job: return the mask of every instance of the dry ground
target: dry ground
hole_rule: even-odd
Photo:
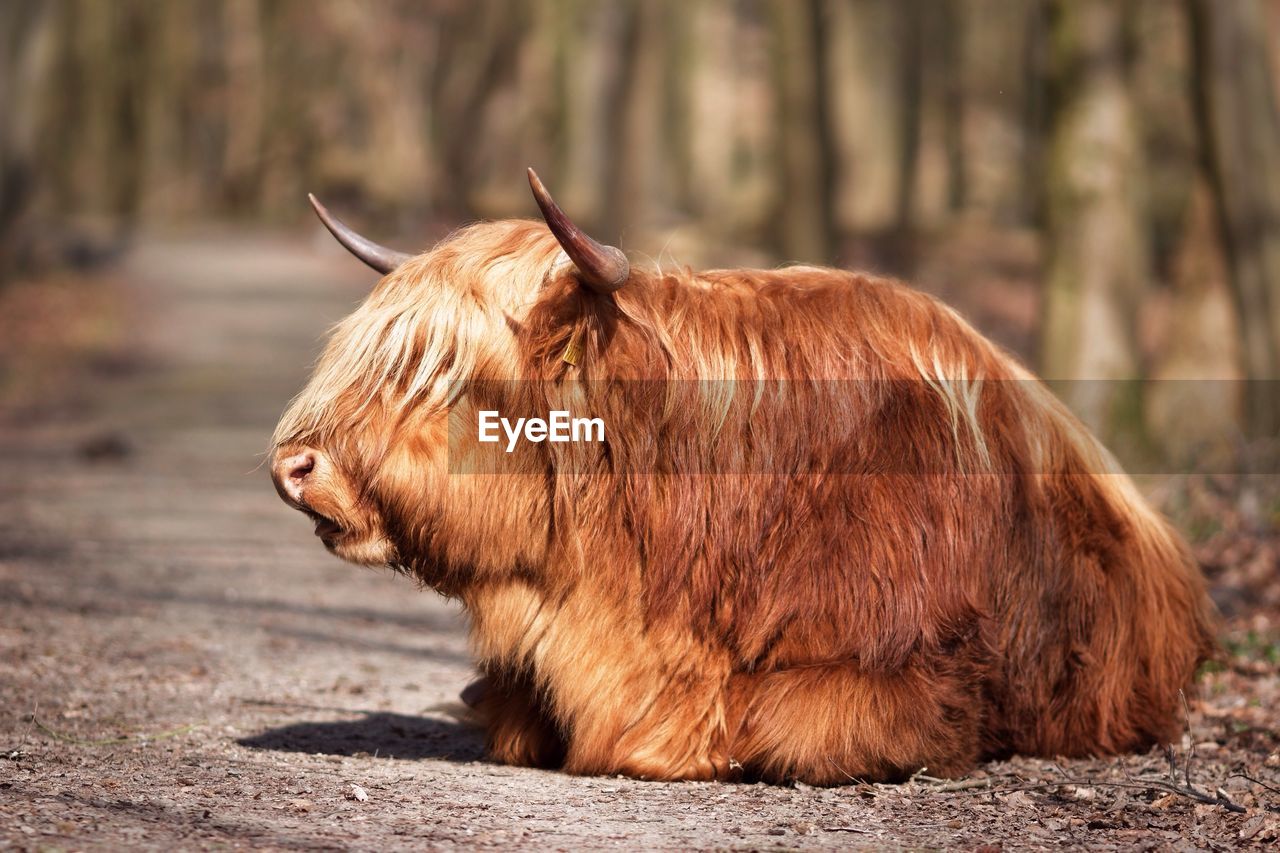
[[[114,272],[84,280],[52,279],[0,293],[0,298],[0,634],[0,846],[27,849],[315,848],[528,847],[715,848],[868,847],[1165,849],[1273,846],[1280,832],[1280,694],[1274,612],[1249,608],[1250,590],[1230,627],[1231,661],[1206,679],[1203,701],[1191,703],[1188,739],[1176,749],[1176,774],[1163,753],[1104,762],[1022,760],[988,766],[961,784],[918,779],[903,786],[849,785],[838,789],[720,784],[657,784],[506,768],[482,761],[480,736],[458,720],[457,693],[470,677],[462,617],[452,607],[401,579],[349,567],[323,553],[304,520],[280,504],[258,464],[274,418],[301,381],[324,328],[358,300],[373,279],[348,259],[286,241],[207,235],[145,242]],[[1248,570],[1264,590],[1275,590],[1274,562]],[[1218,576],[1229,579],[1236,562],[1228,548]]]

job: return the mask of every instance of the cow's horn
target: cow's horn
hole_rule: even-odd
[[[382,274],[389,274],[413,256],[393,250],[375,243],[358,234],[332,215],[322,203],[312,194],[307,195],[320,220],[339,242],[355,256],[369,266]]]
[[[587,235],[572,222],[555,202],[533,169],[529,167],[528,176],[534,197],[548,226],[566,254],[573,262],[583,283],[598,293],[607,294],[618,290],[627,282],[629,274],[629,263],[625,255],[616,247],[600,244]]]

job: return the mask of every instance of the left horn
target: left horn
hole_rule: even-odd
[[[331,214],[323,204],[312,194],[308,194],[309,200],[322,223],[340,243],[355,256],[369,266],[382,274],[389,274],[413,256],[393,250],[373,242],[355,232]]]
[[[587,235],[570,220],[552,198],[533,169],[528,168],[528,177],[534,197],[548,226],[566,254],[574,264],[583,282],[597,293],[608,294],[617,291],[627,282],[629,275],[629,263],[625,255],[616,247],[600,244]]]

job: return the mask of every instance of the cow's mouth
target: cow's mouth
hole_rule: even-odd
[[[342,527],[335,521],[312,511],[307,511],[307,514],[315,524],[314,533],[327,547],[343,533]]]

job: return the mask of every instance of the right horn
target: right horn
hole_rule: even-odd
[[[571,221],[552,198],[533,169],[528,168],[528,177],[534,197],[548,226],[566,254],[574,264],[582,282],[595,292],[602,294],[614,293],[627,283],[629,275],[629,263],[625,255],[616,247],[600,244],[586,234]]]

